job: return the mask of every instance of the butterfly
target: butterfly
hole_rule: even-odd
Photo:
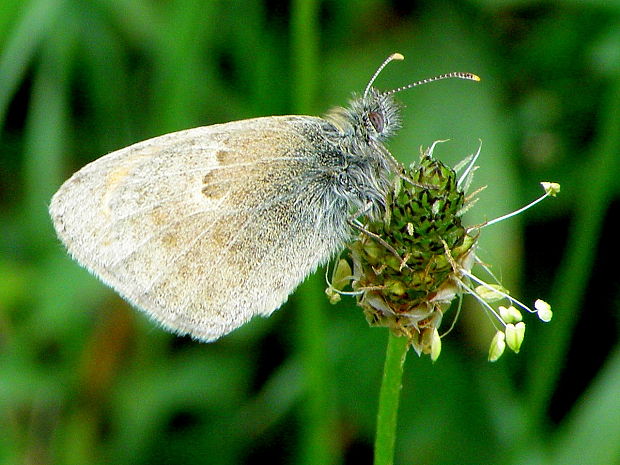
[[[57,234],[73,258],[130,302],[168,330],[210,342],[234,330],[256,315],[267,316],[282,305],[303,279],[340,250],[352,234],[351,219],[362,214],[375,219],[384,209],[386,195],[400,166],[383,144],[399,127],[399,108],[392,94],[418,85],[446,78],[480,79],[471,73],[449,73],[386,92],[371,87],[379,73],[390,61],[404,58],[394,53],[375,72],[362,95],[353,98],[347,108],[334,108],[323,117],[303,116],[270,116],[189,129],[149,139],[111,153],[88,164],[70,177],[52,198],[49,210]]]

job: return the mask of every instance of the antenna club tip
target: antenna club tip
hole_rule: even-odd
[[[395,53],[390,56],[391,61],[392,60],[404,60],[404,56],[402,54],[398,53]]]
[[[477,75],[472,73],[471,75],[472,79],[472,80],[477,82],[481,81],[481,78]]]

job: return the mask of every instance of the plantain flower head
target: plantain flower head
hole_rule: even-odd
[[[356,223],[360,233],[348,246],[348,259],[341,258],[335,266],[330,285],[326,291],[332,303],[337,302],[343,294],[353,294],[371,326],[387,327],[396,335],[406,337],[419,355],[428,354],[434,362],[441,352],[442,320],[454,301],[458,301],[458,312],[463,295],[473,295],[489,314],[497,330],[489,351],[489,360],[497,361],[507,347],[518,354],[525,334],[525,324],[517,307],[538,314],[542,321],[549,321],[552,315],[551,308],[545,301],[537,300],[533,310],[512,297],[476,255],[477,242],[483,228],[517,214],[548,196],[555,196],[559,191],[559,184],[542,182],[545,195],[518,211],[480,225],[465,227],[462,221],[463,214],[475,204],[479,189],[470,194],[466,193],[472,182],[476,159],[481,151],[468,157],[452,169],[432,156],[437,142],[421,153],[419,162],[403,170],[386,200],[386,212],[380,220]],[[472,269],[477,265],[493,278],[490,284],[473,275]],[[350,286],[352,291],[344,291],[346,286]]]

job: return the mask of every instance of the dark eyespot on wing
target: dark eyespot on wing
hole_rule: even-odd
[[[217,200],[223,198],[230,189],[227,180],[223,180],[220,172],[213,170],[203,176],[201,193],[208,199],[213,200]]]

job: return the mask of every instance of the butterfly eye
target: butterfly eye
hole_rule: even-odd
[[[377,133],[381,133],[383,131],[384,127],[384,120],[382,114],[381,114],[377,112],[368,112],[368,117],[370,121]]]

